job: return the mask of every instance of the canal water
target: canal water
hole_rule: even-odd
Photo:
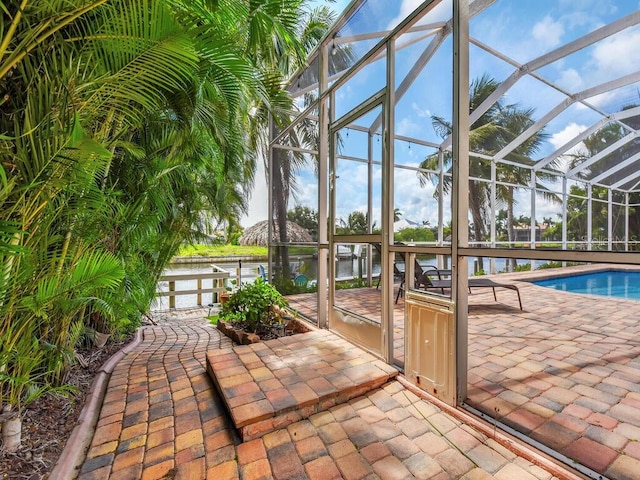
[[[267,259],[263,261],[242,261],[240,269],[240,261],[227,261],[215,262],[216,266],[229,272],[231,277],[226,286],[237,284],[239,279],[242,283],[253,282],[260,274],[260,266],[268,268]],[[367,278],[367,262],[357,258],[337,258],[336,263],[337,279]],[[303,274],[311,281],[317,280],[317,258],[309,256],[310,257],[291,257],[293,275]],[[212,262],[200,263],[172,264],[163,274],[168,275],[173,275],[195,273],[207,273],[212,272]],[[197,298],[194,293],[193,295],[182,295],[176,297],[176,308],[188,308],[196,306]],[[176,285],[176,290],[191,290],[197,288],[197,280],[180,281]],[[158,297],[155,304],[152,308],[162,310],[169,308],[168,297]],[[377,276],[380,272],[380,258],[376,254],[373,259],[372,275]],[[496,259],[496,271],[505,271],[505,259]],[[212,293],[204,293],[201,298],[204,306],[212,302]],[[428,264],[436,265],[435,257],[427,258],[419,258],[420,263],[424,265]],[[168,282],[159,282],[158,291],[169,291]],[[469,258],[469,276],[474,273],[474,258]],[[203,288],[211,288],[212,280],[202,280]],[[489,258],[484,258],[484,264],[487,271],[489,266]],[[527,263],[523,260],[519,260],[518,264]]]

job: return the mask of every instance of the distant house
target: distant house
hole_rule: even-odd
[[[527,226],[518,226],[514,227],[515,235],[515,242],[531,242],[531,228]],[[542,235],[547,228],[545,225],[537,225],[535,231],[535,241],[537,242],[542,241]]]
[[[404,218],[403,218],[395,222],[394,221],[393,232],[397,232],[405,228],[414,228],[420,226],[422,226],[418,223]]]

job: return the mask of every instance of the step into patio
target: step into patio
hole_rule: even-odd
[[[241,345],[207,353],[207,371],[222,396],[233,422],[243,441],[254,439],[361,395],[382,386],[398,374],[396,369],[336,335],[324,330],[313,331],[245,346]]]

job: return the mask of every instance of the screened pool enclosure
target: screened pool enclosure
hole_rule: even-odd
[[[631,403],[640,415],[639,300],[604,298],[553,291],[529,281],[591,270],[640,269],[640,49],[640,11],[635,0],[590,1],[450,0],[416,1],[354,0],[288,86],[294,109],[288,122],[273,121],[269,156],[270,214],[274,224],[304,218],[314,242],[299,244],[288,241],[285,230],[269,248],[272,278],[319,326],[329,328],[403,369],[407,379],[450,404],[496,419],[508,429],[564,460],[571,459],[584,474],[621,478],[630,461],[640,470],[640,453],[630,447],[634,433],[640,433],[640,416],[620,412]],[[612,453],[600,463],[579,453],[587,440]],[[613,419],[614,423],[594,422],[591,413]],[[564,419],[572,414],[580,428],[568,427]],[[302,285],[292,280],[301,274],[310,281]]]

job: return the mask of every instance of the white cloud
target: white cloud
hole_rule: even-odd
[[[412,102],[411,106],[412,110],[416,113],[419,118],[431,118],[431,113],[429,109],[422,109],[418,103],[414,102]]]
[[[313,179],[311,182],[297,185],[294,200],[289,202],[290,204],[289,209],[293,208],[293,205],[302,205],[317,210],[318,198],[318,189],[317,180]]]
[[[579,72],[572,68],[570,68],[562,71],[557,81],[558,85],[567,90],[571,92],[576,92],[582,90],[584,83],[582,78]]]
[[[561,147],[588,128],[587,126],[578,124],[574,122],[571,122],[562,130],[551,135],[549,142],[557,149]],[[563,171],[567,171],[569,160],[566,155],[576,154],[579,151],[584,149],[584,142],[579,142],[579,143],[562,154],[559,159],[559,165],[556,167]]]
[[[560,40],[564,32],[564,27],[560,21],[555,21],[551,16],[547,15],[543,20],[535,24],[532,29],[532,36],[540,46],[544,46],[545,48],[554,47],[560,44]]]
[[[628,74],[637,71],[637,67],[640,62],[640,49],[637,48],[640,43],[640,28],[633,28],[635,29],[626,30],[614,36],[599,42],[594,48],[592,54],[592,62],[595,67],[595,73],[605,79],[609,79]]]
[[[423,221],[429,221],[431,225],[436,225],[438,221],[438,215],[437,202],[433,196],[435,188],[429,181],[424,187],[420,186],[416,171],[396,168],[394,172],[394,208],[397,208],[403,214],[403,218],[422,224]]]
[[[423,130],[422,126],[414,122],[409,118],[405,117],[398,122],[396,122],[396,132],[398,135],[411,137],[418,138],[423,138]]]
[[[431,12],[423,19],[418,23],[421,24],[442,21],[447,21],[451,19],[452,13],[452,4],[451,0],[445,0],[435,6]],[[395,27],[418,7],[423,3],[423,0],[403,0],[398,15],[390,21],[387,27],[389,29],[395,28]]]
[[[538,222],[541,222],[544,217],[550,217],[555,221],[557,221],[562,208],[561,204],[546,199],[539,195],[536,198],[536,218]],[[518,216],[522,215],[527,216],[531,216],[531,195],[529,190],[522,189],[516,191],[514,195],[516,202],[514,209],[514,215]]]
[[[586,130],[587,126],[578,124],[574,122],[571,122],[562,130],[551,135],[549,141],[556,149],[559,148],[570,140]],[[583,145],[579,144],[578,146]]]
[[[255,178],[255,185],[249,202],[248,213],[240,219],[240,224],[244,227],[249,227],[260,221],[268,219],[268,191],[266,181],[266,174],[263,161],[259,158]]]

